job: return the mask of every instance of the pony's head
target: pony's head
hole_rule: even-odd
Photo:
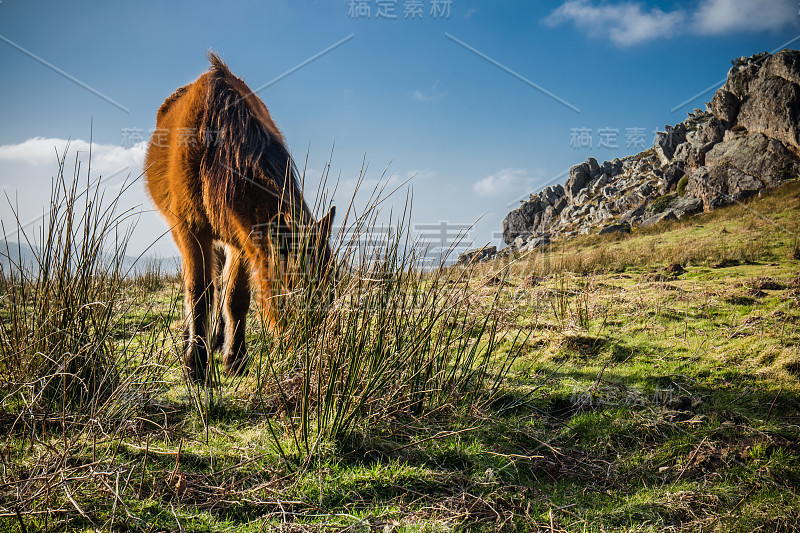
[[[260,297],[263,310],[270,310],[273,314],[270,321],[277,322],[289,299],[293,299],[302,305],[311,306],[324,311],[333,299],[333,285],[336,267],[330,241],[335,213],[335,207],[331,207],[328,213],[320,220],[302,224],[289,214],[283,213],[275,217],[269,225],[267,235],[262,234],[259,241],[261,262],[255,267],[260,271],[258,277]]]

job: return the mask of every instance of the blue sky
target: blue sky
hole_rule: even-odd
[[[332,175],[342,175],[336,202],[346,203],[364,156],[368,163],[368,179],[377,180],[386,169],[391,188],[413,175],[414,223],[468,224],[480,220],[468,236],[477,243],[499,243],[500,222],[518,199],[552,181],[564,182],[567,169],[592,155],[601,161],[635,153],[652,145],[654,130],[680,121],[695,107],[704,107],[714,90],[685,102],[725,78],[731,58],[774,49],[800,36],[797,0],[570,1],[474,0],[440,1],[438,17],[431,14],[435,0],[368,1],[370,17],[351,12],[351,0],[232,2],[109,2],[2,0],[0,7],[0,117],[0,188],[17,203],[23,221],[35,220],[48,200],[50,179],[56,168],[54,147],[62,151],[66,138],[73,141],[72,157],[93,135],[93,172],[109,177],[104,183],[113,191],[127,174],[139,175],[144,151],[136,141],[154,129],[156,109],[174,89],[192,81],[207,68],[206,50],[215,49],[254,90],[315,56],[320,56],[259,92],[298,160],[309,156],[307,188],[315,185],[334,145]],[[143,212],[132,241],[132,251],[142,250],[167,228],[155,214],[140,184],[126,193],[126,205],[140,205]],[[175,253],[168,236],[153,247],[163,256]],[[3,198],[0,216],[8,229],[12,212]],[[577,146],[573,137],[580,128],[592,146]],[[422,8],[422,16],[404,17],[417,1]],[[385,206],[403,206],[405,189]],[[379,17],[379,10],[393,6],[396,18]]]

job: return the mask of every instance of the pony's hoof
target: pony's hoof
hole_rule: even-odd
[[[242,358],[230,362],[226,361],[224,363],[224,367],[227,374],[232,377],[239,377],[244,376],[247,372],[247,363],[246,359]]]
[[[190,380],[196,383],[201,384],[205,382],[208,367],[207,362],[207,354],[205,349],[199,345],[188,348],[184,362],[186,371]]]
[[[186,369],[188,376],[189,380],[196,384],[203,384],[205,381],[205,373],[196,371],[191,369]]]

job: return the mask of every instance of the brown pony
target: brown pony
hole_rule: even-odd
[[[331,259],[329,240],[335,208],[319,221],[315,221],[302,195],[296,169],[282,136],[263,103],[214,53],[208,53],[212,68],[194,82],[177,90],[164,101],[157,114],[157,127],[149,144],[145,164],[149,193],[170,226],[172,234],[182,256],[187,321],[185,330],[186,348],[184,361],[191,379],[202,383],[207,377],[207,360],[211,345],[209,310],[214,306],[220,314],[220,333],[224,367],[229,374],[241,374],[247,366],[245,324],[250,302],[250,275],[256,284],[262,317],[269,327],[280,330],[274,305],[281,295],[293,289],[298,258],[317,282],[323,282],[329,274]],[[298,243],[297,235],[304,235],[302,248],[286,242]]]

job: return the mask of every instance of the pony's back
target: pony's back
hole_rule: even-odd
[[[251,226],[266,223],[277,213],[288,210],[304,223],[310,222],[310,211],[302,200],[296,169],[282,135],[262,101],[240,79],[233,75],[223,61],[216,54],[208,53],[212,68],[193,83],[177,90],[165,100],[157,114],[157,125],[147,153],[146,162],[148,187],[155,203],[161,208],[194,225],[208,224],[220,236],[230,236],[230,216],[253,218]]]

